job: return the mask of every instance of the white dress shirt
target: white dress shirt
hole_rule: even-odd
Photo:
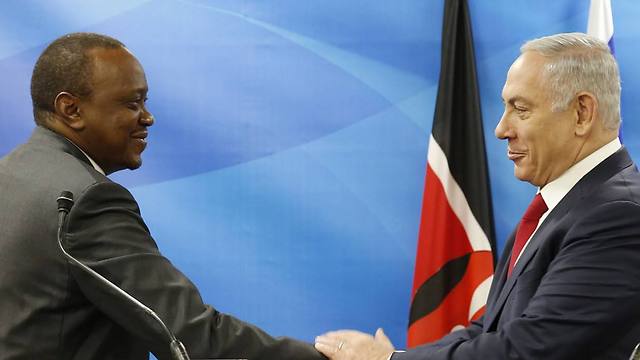
[[[105,172],[103,170],[91,157],[72,141],[68,139],[66,140],[68,140],[82,152],[87,158],[88,159],[95,170],[106,176]]]
[[[545,202],[548,209],[541,217],[536,228],[521,250],[516,263],[520,258],[524,252],[530,240],[547,217],[566,195],[575,185],[581,179],[598,165],[622,147],[620,140],[616,138],[609,143],[603,146],[586,157],[565,171],[561,176],[547,184],[542,188],[538,190]]]

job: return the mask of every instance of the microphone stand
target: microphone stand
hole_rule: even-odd
[[[640,342],[634,349],[629,359],[630,360],[640,360]]]
[[[156,313],[148,307],[101,275],[72,256],[65,250],[62,244],[62,230],[67,216],[74,203],[73,194],[68,191],[63,191],[57,199],[58,209],[58,225],[57,238],[59,247],[66,259],[78,266],[102,283],[122,296],[141,309],[155,321],[160,325],[171,344],[169,344],[172,357],[172,360],[190,360],[185,347],[168,328]]]

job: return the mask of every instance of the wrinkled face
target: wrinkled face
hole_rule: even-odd
[[[525,52],[513,64],[509,70],[502,94],[505,110],[495,130],[496,137],[508,140],[507,157],[514,162],[514,175],[519,179],[541,187],[554,180],[574,164],[579,151],[580,143],[575,135],[575,126],[577,115],[572,104],[564,111],[552,112],[551,90],[543,78],[544,65],[546,60],[543,56],[534,52]]]
[[[144,72],[141,66],[134,56],[126,49],[105,49],[100,48],[90,50],[89,54],[93,59],[92,92],[90,96],[79,99],[78,105],[79,113],[84,125],[80,133],[81,144],[77,144],[108,174],[125,168],[135,169],[141,166],[142,162],[141,155],[147,144],[146,138],[148,134],[147,129],[154,121],[151,113],[147,111],[145,104],[148,88]]]

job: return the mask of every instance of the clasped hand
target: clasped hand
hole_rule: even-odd
[[[384,333],[382,329],[378,329],[374,336],[354,330],[341,330],[326,333],[317,337],[315,341],[315,348],[331,360],[388,360],[395,349],[392,343]]]

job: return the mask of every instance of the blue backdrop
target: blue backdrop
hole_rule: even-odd
[[[143,214],[162,251],[200,287],[205,301],[279,335],[287,335],[311,341],[316,334],[338,328],[355,328],[370,332],[382,325],[397,346],[404,346],[428,143],[439,71],[443,0],[355,1],[244,0],[68,1],[0,2],[0,135],[0,156],[26,140],[33,128],[29,91],[30,72],[37,57],[47,43],[66,32],[85,31],[105,33],[124,41],[144,65],[150,86],[149,105],[157,120],[151,131],[142,169],[114,174],[113,178],[129,187],[139,201]],[[514,180],[512,163],[506,158],[506,144],[494,138],[492,130],[503,112],[500,94],[507,70],[524,40],[558,32],[587,30],[588,1],[560,0],[536,1],[470,1],[499,249],[535,190],[530,185]],[[640,126],[635,120],[640,89],[635,43],[640,39],[640,6],[633,0],[613,1],[616,49],[622,73],[624,142],[638,160]]]

